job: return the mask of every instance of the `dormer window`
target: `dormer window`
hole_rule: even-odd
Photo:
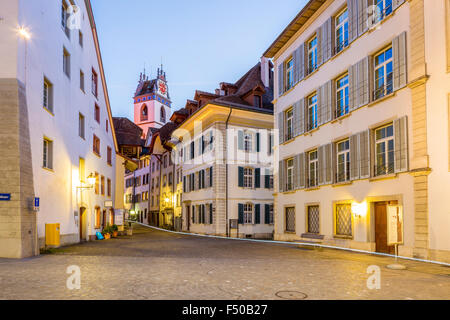
[[[254,106],[257,108],[261,108],[262,106],[262,97],[258,95],[255,95],[254,98]]]

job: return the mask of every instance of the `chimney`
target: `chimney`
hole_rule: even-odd
[[[270,61],[269,59],[265,57],[261,57],[261,79],[265,87],[270,87]]]

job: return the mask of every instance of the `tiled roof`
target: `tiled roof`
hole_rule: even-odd
[[[119,147],[120,145],[135,146],[143,146],[144,144],[141,139],[143,130],[133,122],[127,118],[119,117],[113,117],[113,123],[116,135],[117,140]]]

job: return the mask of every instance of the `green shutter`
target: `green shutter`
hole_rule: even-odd
[[[256,152],[260,152],[260,133],[258,133],[260,132],[256,133]]]
[[[244,205],[242,204],[238,204],[238,222],[239,224],[243,224],[244,222]]]
[[[270,206],[271,205],[267,204],[265,206],[265,224],[270,224]]]
[[[244,150],[244,144],[243,131],[239,130],[238,133],[238,150]]]
[[[259,224],[261,223],[260,210],[260,204],[256,204],[255,207],[255,224]]]
[[[209,206],[209,212],[210,218],[209,220],[210,224],[213,224],[213,206],[212,202]]]
[[[256,168],[255,171],[255,188],[260,188],[260,184],[261,170],[260,168]]]
[[[243,187],[244,185],[244,169],[243,167],[239,167],[238,170],[238,176],[239,174],[238,181],[238,185],[239,187]]]
[[[213,187],[213,167],[211,167],[210,170],[210,187]]]
[[[265,178],[265,187],[266,189],[270,189],[270,176],[269,172],[266,171]]]

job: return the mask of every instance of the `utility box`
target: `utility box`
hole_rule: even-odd
[[[59,247],[60,245],[60,224],[46,224],[45,227],[45,242],[46,246]]]

